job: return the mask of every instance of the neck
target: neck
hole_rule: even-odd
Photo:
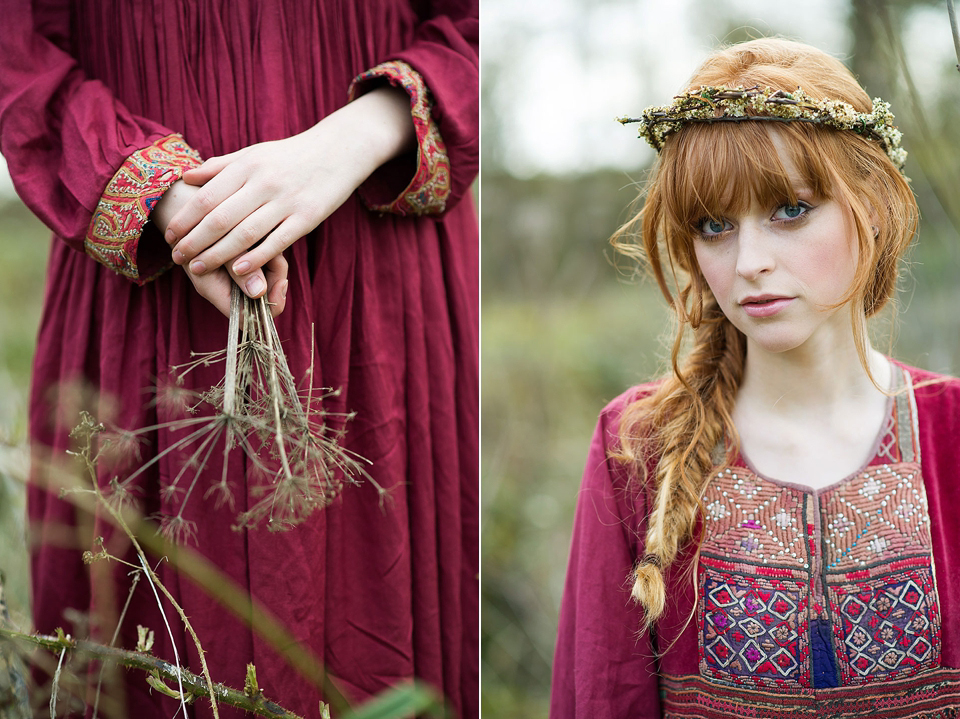
[[[778,412],[802,413],[822,411],[830,406],[850,402],[859,402],[882,393],[876,385],[887,390],[892,383],[889,363],[883,355],[867,344],[866,357],[870,372],[863,366],[856,348],[852,326],[848,321],[823,330],[799,347],[784,352],[769,352],[748,339],[744,379],[739,392],[737,402],[759,403],[767,408],[776,407]]]

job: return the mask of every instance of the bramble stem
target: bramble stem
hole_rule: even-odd
[[[188,697],[210,697],[211,690],[215,693],[216,699],[225,704],[236,707],[260,716],[276,719],[303,719],[259,694],[255,697],[250,697],[238,690],[219,683],[208,684],[205,678],[150,654],[107,646],[83,640],[47,635],[29,635],[0,627],[0,638],[21,643],[25,643],[57,653],[68,651],[103,661],[112,661],[124,666],[145,671],[162,680],[182,682]]]

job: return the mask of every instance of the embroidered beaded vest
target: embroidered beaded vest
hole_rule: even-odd
[[[921,475],[915,404],[908,376],[896,367],[898,390],[872,460],[861,470],[835,484],[817,491],[771,480],[744,466],[731,466],[713,478],[704,497],[706,519],[700,566],[700,675],[757,688],[822,688],[854,685],[903,677],[940,665],[939,614],[925,491]]]

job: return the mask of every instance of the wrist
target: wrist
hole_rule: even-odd
[[[176,214],[188,201],[197,190],[197,187],[189,185],[181,179],[173,183],[164,193],[151,212],[149,220],[155,225],[163,236],[170,221]]]
[[[320,126],[326,123],[339,125],[342,131],[340,135],[352,148],[363,165],[363,179],[385,163],[407,152],[415,151],[417,146],[416,133],[410,111],[409,97],[402,89],[389,86],[382,86],[370,91],[331,114],[308,132],[319,131]]]

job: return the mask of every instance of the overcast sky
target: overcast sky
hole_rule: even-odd
[[[778,33],[810,43],[842,58],[849,54],[851,40],[845,24],[849,3],[833,0],[773,3],[766,0],[592,0],[482,0],[482,73],[488,92],[482,112],[498,114],[501,128],[499,159],[510,172],[520,176],[593,170],[599,167],[636,168],[645,164],[650,151],[630,126],[622,127],[612,119],[625,114],[637,115],[645,106],[666,103],[679,89],[703,58],[722,40],[731,20],[765,34]],[[940,77],[940,67],[956,63],[945,6],[914,12],[904,33],[911,66],[922,92],[925,78]]]

